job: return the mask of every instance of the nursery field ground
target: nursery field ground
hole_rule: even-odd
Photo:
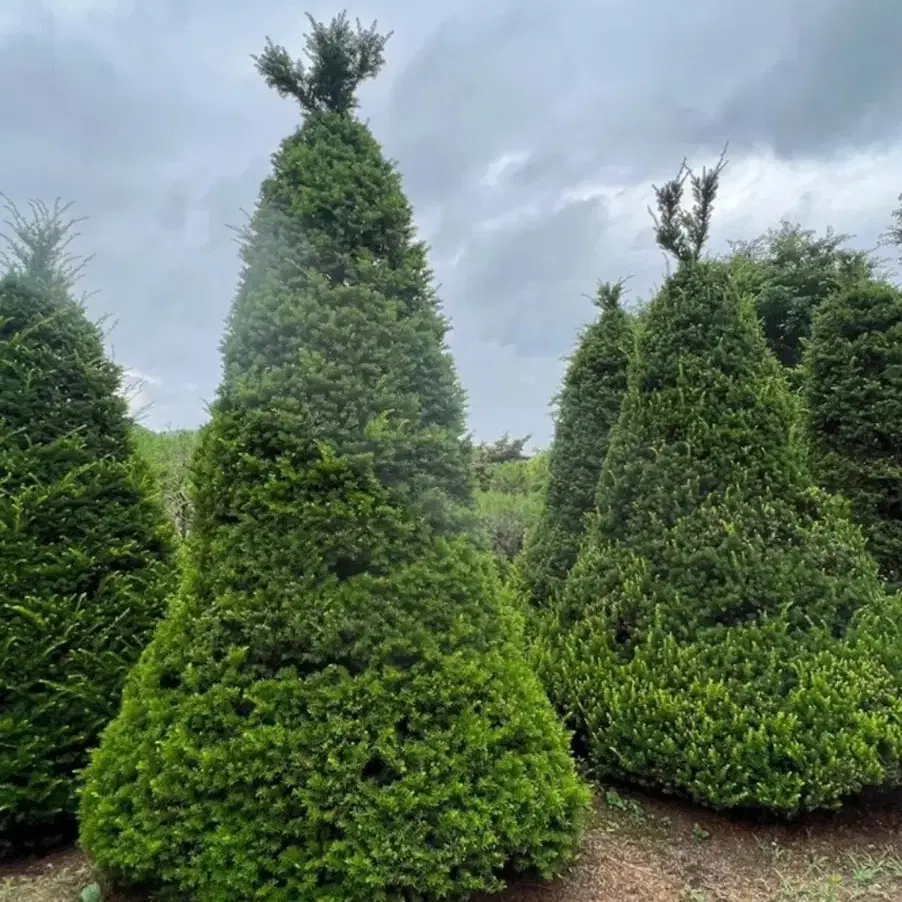
[[[902,902],[902,794],[851,805],[840,813],[812,816],[791,825],[755,822],[717,814],[677,801],[610,789],[600,793],[593,824],[580,857],[563,877],[551,884],[516,883],[500,896],[491,897],[496,902],[853,902]],[[38,858],[0,863],[0,902],[77,902],[82,888],[91,882],[90,867],[79,852],[69,847]],[[103,902],[140,902],[108,895]]]

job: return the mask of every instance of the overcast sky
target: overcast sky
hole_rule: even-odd
[[[856,234],[855,245],[874,247],[902,188],[902,0],[432,0],[359,0],[348,12],[393,31],[385,71],[361,92],[362,114],[400,167],[454,327],[451,342],[469,396],[471,427],[479,438],[532,433],[539,445],[550,437],[549,404],[580,326],[594,315],[589,299],[598,280],[630,276],[631,298],[642,299],[660,281],[665,262],[653,242],[648,213],[652,185],[672,176],[685,154],[695,166],[714,161],[726,139],[731,145],[710,249],[723,249],[727,238],[752,238],[785,217],[821,231],[827,225]],[[0,0],[0,190],[22,205],[31,197],[73,201],[72,214],[87,216],[76,250],[96,253],[83,282],[92,316],[111,316],[110,345],[116,359],[144,382],[138,405],[151,404],[143,420],[154,428],[193,426],[202,421],[219,379],[219,339],[239,266],[230,225],[241,223],[269,166],[269,156],[298,122],[299,109],[264,86],[250,59],[268,36],[300,55],[307,11],[328,19],[343,6],[314,0],[298,5],[279,0]]]

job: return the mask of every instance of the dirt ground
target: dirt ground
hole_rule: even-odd
[[[600,793],[595,820],[581,855],[567,874],[550,885],[518,883],[493,900],[497,902],[853,902],[902,902],[902,795],[850,806],[840,814],[812,817],[790,826],[758,823],[708,812],[685,803],[612,790]],[[39,859],[0,863],[0,902],[78,902],[81,890],[92,881],[90,867],[78,851],[65,848]],[[106,895],[103,902],[120,902]]]

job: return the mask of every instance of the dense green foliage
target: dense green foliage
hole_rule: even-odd
[[[134,428],[134,438],[139,453],[150,467],[160,491],[164,506],[181,538],[186,538],[191,528],[192,510],[190,494],[190,483],[191,463],[198,437],[198,431],[185,429],[156,432],[137,424]]]
[[[732,242],[731,264],[743,289],[755,296],[756,308],[768,345],[785,367],[795,368],[802,362],[803,342],[810,336],[812,319],[820,304],[837,291],[860,280],[874,277],[878,265],[868,252],[846,247],[849,236],[827,230],[823,236],[784,221],[780,226],[751,241]]]
[[[434,505],[433,517],[444,517],[452,527],[460,512],[447,510],[447,498],[461,506],[471,501],[469,446],[459,437],[465,430],[464,400],[452,359],[444,344],[447,327],[431,285],[425,246],[413,240],[412,212],[401,190],[399,176],[364,123],[338,115],[309,116],[304,127],[285,140],[274,160],[275,174],[263,182],[258,211],[245,236],[245,284],[232,309],[225,353],[226,380],[263,367],[279,368],[296,354],[290,330],[282,341],[270,337],[270,322],[305,317],[311,334],[296,379],[315,369],[315,387],[322,390],[323,422],[329,424],[325,438],[346,444],[353,437],[357,451],[364,452],[371,440],[364,433],[375,426],[367,421],[374,393],[400,394],[398,417],[407,416],[412,426],[380,477],[406,493],[411,504]],[[385,388],[378,382],[381,359],[390,355],[396,322],[406,330],[407,353],[391,362],[398,385]],[[309,281],[304,266],[314,259],[319,279],[298,302],[296,288]],[[369,346],[354,340],[361,331],[384,329],[368,338],[378,357],[369,359]],[[369,309],[383,303],[392,309],[379,321],[368,321]],[[333,344],[348,341],[346,358],[332,356]],[[329,289],[349,288],[345,295],[329,295]],[[287,247],[303,249],[294,253],[283,250]]]
[[[100,334],[76,302],[38,282],[35,287],[9,275],[0,282],[0,646],[0,847],[7,840],[22,842],[47,836],[70,821],[75,810],[74,773],[86,764],[88,750],[118,708],[122,684],[163,611],[173,572],[171,530],[148,482],[146,469],[134,454],[125,404],[118,394],[120,371],[105,358]]]
[[[639,333],[629,388],[600,479],[596,514],[559,606],[547,620],[535,657],[553,697],[582,736],[590,761],[600,772],[675,791],[716,807],[754,807],[782,813],[837,805],[848,793],[897,780],[902,746],[902,672],[897,641],[900,605],[885,596],[860,532],[846,520],[844,504],[813,487],[796,402],[757,325],[750,297],[739,295],[727,267],[717,262],[683,264],[651,304]]]
[[[816,472],[824,486],[851,499],[854,518],[863,526],[870,548],[887,580],[902,589],[902,292],[887,283],[861,282],[828,298],[820,307],[814,319],[813,334],[805,356],[805,386]]]
[[[627,381],[627,369],[632,343],[632,322],[620,303],[622,285],[600,285],[597,301],[601,316],[584,330],[566,372],[560,396],[554,439],[549,456],[549,471],[541,515],[527,542],[519,569],[524,588],[533,603],[540,606],[548,602],[559,589],[576,559],[585,524],[585,516],[592,509],[597,483],[607,449],[610,430],[617,420]]]
[[[490,548],[505,569],[522,550],[526,535],[536,526],[542,511],[542,502],[548,471],[548,452],[543,452],[521,459],[506,459],[485,463],[478,447],[475,454],[477,487],[475,493],[477,521],[482,534],[488,538]]]
[[[537,523],[542,507],[542,495],[547,477],[548,454],[544,451],[528,456],[522,450],[529,437],[514,440],[505,435],[497,441],[476,446],[472,457],[476,526],[480,538],[484,538],[500,563],[505,566],[521,551],[525,536]],[[136,425],[135,436],[139,451],[149,463],[161,488],[165,506],[182,537],[186,537],[190,528],[192,513],[190,486],[191,460],[199,432],[192,430],[153,431]]]
[[[465,433],[465,398],[448,345],[448,327],[397,168],[356,114],[358,85],[380,72],[387,38],[342,16],[311,26],[303,62],[268,40],[256,67],[270,87],[300,103],[303,122],[280,144],[240,242],[242,270],[222,343],[223,380],[204,428],[155,434],[128,417],[120,377],[73,289],[87,261],[70,254],[69,205],[30,202],[30,220],[0,194],[8,218],[0,256],[0,855],[71,832],[80,798],[81,839],[102,883],[153,898],[207,902],[440,902],[498,890],[519,874],[551,878],[576,852],[590,799],[570,753],[573,749],[600,781],[621,780],[713,806],[791,815],[836,806],[860,790],[902,785],[902,293],[871,253],[787,222],[715,259],[703,258],[723,159],[697,177],[686,165],[656,192],[655,240],[676,263],[649,306],[626,313],[620,283],[598,287],[599,318],[583,330],[562,382],[551,450],[529,456],[526,436],[473,445]],[[883,241],[902,248],[902,202]]]
[[[461,395],[420,247],[410,242],[410,213],[394,172],[365,126],[345,114],[347,97],[339,90],[335,107],[307,107],[306,121],[275,157],[243,246],[245,267],[223,341],[224,378],[195,459],[195,508],[184,591],[151,643],[126,688],[122,712],[107,732],[88,772],[82,807],[82,841],[102,869],[121,882],[162,887],[200,902],[446,898],[498,887],[506,867],[552,875],[574,850],[588,799],[569,755],[567,737],[524,658],[521,623],[498,580],[494,564],[461,531],[454,507],[470,500]],[[337,68],[368,46],[374,32],[353,33],[341,19],[313,30]],[[290,74],[278,49],[262,71]],[[304,73],[297,96],[318,95]]]

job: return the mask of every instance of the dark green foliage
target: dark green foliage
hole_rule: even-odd
[[[817,475],[824,487],[850,498],[854,517],[863,527],[871,550],[887,580],[902,589],[902,294],[890,284],[873,282],[861,282],[828,298],[817,311],[805,362],[805,389]]]
[[[551,875],[573,851],[588,800],[568,753],[567,738],[524,658],[520,622],[499,583],[494,565],[449,518],[448,499],[468,500],[461,396],[419,245],[408,244],[409,209],[366,127],[334,112],[313,114],[279,153],[244,241],[245,268],[223,343],[224,379],[195,458],[195,520],[189,543],[190,565],[181,596],[148,648],[126,689],[121,716],[111,725],[88,771],[82,806],[82,841],[102,869],[124,884],[147,884],[201,902],[326,900],[344,902],[453,897],[498,886],[505,866]]]
[[[0,282],[0,723],[0,841],[28,842],[66,826],[75,810],[74,773],[86,764],[87,752],[118,708],[122,683],[164,609],[173,574],[172,533],[132,449],[125,403],[117,394],[120,371],[105,358],[99,330],[88,321],[82,308],[63,294],[8,276]]]
[[[362,82],[377,75],[384,63],[384,48],[391,34],[379,35],[376,21],[367,30],[356,20],[356,32],[352,31],[346,13],[342,12],[326,24],[318,22],[308,13],[307,17],[311,27],[305,42],[309,64],[305,66],[302,60],[292,61],[287,50],[268,39],[263,53],[255,59],[259,71],[267,83],[283,97],[294,97],[306,113],[331,112],[344,115],[352,113],[358,106],[356,91]]]
[[[281,471],[292,480],[255,498],[266,520],[235,525],[238,544],[259,526],[258,540],[269,552],[264,579],[238,567],[210,571],[160,630],[128,687],[122,714],[110,730],[91,768],[84,805],[83,841],[101,867],[122,879],[175,886],[198,902],[248,900],[442,898],[494,887],[503,865],[552,874],[571,851],[586,797],[574,776],[564,736],[519,649],[518,628],[490,566],[461,540],[440,540],[425,551],[417,524],[392,509],[373,477],[310,449],[308,457],[282,456]],[[369,571],[344,579],[329,575],[366,541]],[[293,546],[295,561],[323,560],[289,581],[285,559]],[[278,495],[299,506],[300,524]],[[407,563],[398,554],[399,538],[411,551]]]
[[[620,306],[622,284],[600,285],[597,303],[601,312],[597,321],[586,328],[568,366],[559,400],[555,434],[549,457],[549,471],[542,515],[528,539],[518,573],[523,586],[534,605],[542,606],[556,593],[575,561],[584,531],[585,516],[592,509],[598,479],[606,453],[610,429],[617,420],[626,385],[628,361],[632,343],[631,317]]]
[[[415,242],[411,208],[401,190],[399,177],[365,124],[345,116],[322,114],[309,117],[303,128],[285,141],[274,159],[274,173],[262,184],[259,208],[244,235],[245,283],[233,307],[225,348],[225,376],[277,364],[294,350],[289,329],[283,342],[271,337],[269,323],[310,317],[308,354],[325,388],[323,417],[337,442],[361,434],[373,393],[382,389],[366,381],[393,352],[390,338],[397,322],[406,332],[404,354],[391,362],[408,415],[417,422],[415,446],[398,455],[395,465],[405,471],[391,477],[413,495],[427,501],[440,491],[457,506],[471,503],[470,448],[460,437],[465,429],[464,395],[444,339],[449,326],[439,311],[423,244]],[[332,358],[332,345],[380,325],[368,323],[367,306],[391,306],[381,326],[389,331],[382,342],[372,341],[376,359],[361,355],[356,359]],[[365,285],[358,302],[321,302],[322,291],[328,286]],[[324,287],[317,296],[298,302],[293,289],[306,283],[309,266],[315,266]],[[262,279],[272,286],[261,301]]]
[[[877,264],[867,252],[844,247],[850,236],[835,233],[829,228],[822,237],[784,221],[781,226],[752,241],[731,243],[731,263],[743,289],[755,297],[757,314],[762,323],[767,343],[784,366],[795,369],[802,360],[803,343],[810,335],[812,318],[819,305],[832,294],[846,286],[875,275]],[[795,379],[793,384],[801,386],[801,379]]]
[[[797,404],[757,325],[751,298],[739,295],[727,265],[701,261],[682,265],[650,306],[639,331],[629,387],[601,475],[596,513],[560,603],[541,626],[535,660],[554,700],[577,728],[592,764],[600,772],[676,792],[716,807],[751,807],[782,813],[837,805],[849,793],[898,780],[902,733],[902,670],[896,637],[902,621],[898,600],[885,596],[860,532],[847,521],[845,504],[812,486]]]
[[[716,165],[711,169],[704,168],[698,175],[683,161],[676,176],[661,187],[654,186],[657,214],[649,208],[654,224],[655,239],[661,249],[672,256],[678,264],[686,264],[698,261],[710,234],[711,217],[720,175],[727,163],[725,147]],[[683,200],[687,181],[692,194],[693,202],[691,209],[684,209]]]

